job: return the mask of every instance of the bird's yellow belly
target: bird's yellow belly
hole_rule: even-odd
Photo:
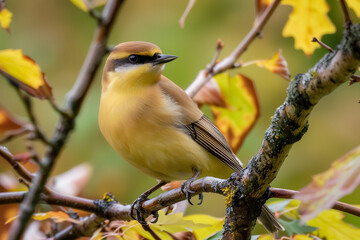
[[[200,176],[211,176],[223,178],[229,177],[232,172],[230,168],[199,145],[194,140],[179,129],[167,123],[157,121],[153,121],[153,116],[145,115],[135,121],[133,117],[129,123],[131,114],[120,115],[115,113],[119,111],[114,107],[109,108],[101,106],[99,111],[107,111],[106,119],[99,118],[100,128],[103,134],[112,147],[116,150],[121,157],[140,170],[149,175],[155,178],[166,181],[177,180],[186,180],[192,176],[194,169],[202,171]],[[100,116],[105,116],[101,113]]]

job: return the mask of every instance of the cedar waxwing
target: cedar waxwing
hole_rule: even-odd
[[[162,181],[159,186],[165,182],[190,179],[183,184],[182,188],[188,197],[191,192],[189,188],[190,183],[198,177],[211,176],[222,178],[229,178],[232,172],[241,170],[243,165],[232,151],[224,136],[219,130],[203,113],[186,93],[174,83],[162,75],[164,64],[178,58],[175,56],[162,54],[161,50],[155,44],[144,42],[126,42],[118,45],[114,48],[106,62],[102,79],[102,90],[99,114],[99,124],[101,132],[110,145],[114,148],[119,155],[131,164],[145,173]],[[259,218],[268,231],[272,232],[284,229],[265,205]],[[139,200],[145,200],[148,195]],[[137,212],[137,220],[140,220]]]

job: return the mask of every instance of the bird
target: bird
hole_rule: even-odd
[[[133,203],[131,213],[134,207],[136,211],[136,219],[143,224],[147,224],[141,217],[141,202],[147,199],[149,195],[165,183],[176,180],[188,180],[182,185],[182,189],[190,203],[191,192],[190,183],[199,177],[211,176],[219,178],[229,178],[232,173],[242,169],[242,163],[232,151],[224,136],[220,131],[181,88],[162,74],[166,63],[175,60],[178,56],[163,54],[157,45],[148,42],[138,41],[122,42],[114,47],[106,61],[102,77],[102,88],[99,111],[99,127],[104,137],[111,146],[121,157],[146,174],[160,180],[158,184],[144,193]],[[273,232],[284,229],[268,208],[264,205],[259,219],[269,232]]]

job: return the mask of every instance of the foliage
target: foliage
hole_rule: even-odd
[[[314,176],[311,183],[300,191],[295,197],[303,201],[280,201],[270,206],[285,228],[284,239],[306,240],[319,238],[326,239],[353,239],[360,236],[360,229],[345,221],[343,213],[330,209],[342,197],[353,192],[360,182],[360,148],[358,147],[332,164],[331,168],[325,172]],[[44,168],[42,151],[32,145],[34,140],[41,140],[45,146],[52,146],[52,142],[48,141],[38,125],[27,95],[49,101],[55,111],[59,113],[60,123],[70,118],[75,120],[76,116],[59,108],[55,103],[52,89],[39,65],[31,57],[24,55],[22,49],[8,49],[0,50],[0,73],[12,85],[16,88],[28,111],[29,120],[20,119],[12,112],[0,106],[0,144],[2,145],[17,137],[25,136],[26,152],[18,152],[8,161],[20,176],[21,185],[17,184],[14,177],[4,174],[0,176],[0,200],[3,193],[18,192],[31,185],[34,176],[30,171],[27,176],[23,169],[34,171]],[[235,62],[221,73],[210,79],[193,98],[199,106],[208,105],[213,115],[215,124],[222,131],[234,152],[237,152],[260,117],[260,101],[253,78],[239,72],[238,68],[242,68],[252,65],[265,69],[290,81],[290,69],[280,49],[271,58],[252,60],[248,62]],[[324,35],[333,33],[337,30],[328,15],[330,8],[325,0],[283,0],[280,4],[291,6],[292,10],[282,32],[283,37],[293,37],[295,41],[295,48],[300,49],[309,57],[320,45],[310,41],[314,37],[321,39]],[[219,239],[223,233],[224,218],[217,218],[202,214],[194,214],[186,216],[182,213],[159,211],[159,220],[148,225],[162,239]],[[82,191],[88,180],[92,170],[91,165],[83,164],[65,173],[54,177],[48,183],[43,194],[50,194],[54,191],[64,195],[80,196]],[[73,212],[50,206],[45,209],[31,215],[34,222],[42,222],[35,227],[40,234],[49,234],[52,229],[44,227],[48,223],[55,224],[59,229],[68,226],[81,226],[89,214],[79,211]],[[110,222],[106,222],[96,229],[92,229],[89,237],[93,239],[101,239],[112,236],[116,239],[153,239],[151,233],[147,231],[136,221],[115,220]],[[106,0],[70,0],[75,6],[99,20],[96,8],[103,6]],[[256,5],[256,15],[255,26],[261,22],[267,10],[274,2],[270,0],[257,0]],[[9,32],[12,14],[6,7],[4,3],[0,1],[0,26]],[[0,212],[0,220],[12,221],[16,219],[15,206]],[[349,7],[360,17],[360,1],[348,0]],[[222,62],[218,58],[223,46],[217,48],[213,63],[206,70],[213,69]],[[186,19],[193,7],[196,1],[191,0],[180,22],[183,28]],[[253,235],[252,239],[273,239],[273,234]],[[0,146],[3,157],[12,154],[4,147]],[[0,225],[1,234],[6,234],[8,226]],[[74,104],[81,104],[82,98]],[[237,72],[232,74],[229,70]]]

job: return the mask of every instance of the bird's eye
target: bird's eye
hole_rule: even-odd
[[[138,56],[136,55],[130,55],[128,58],[129,62],[134,64],[138,62]]]

